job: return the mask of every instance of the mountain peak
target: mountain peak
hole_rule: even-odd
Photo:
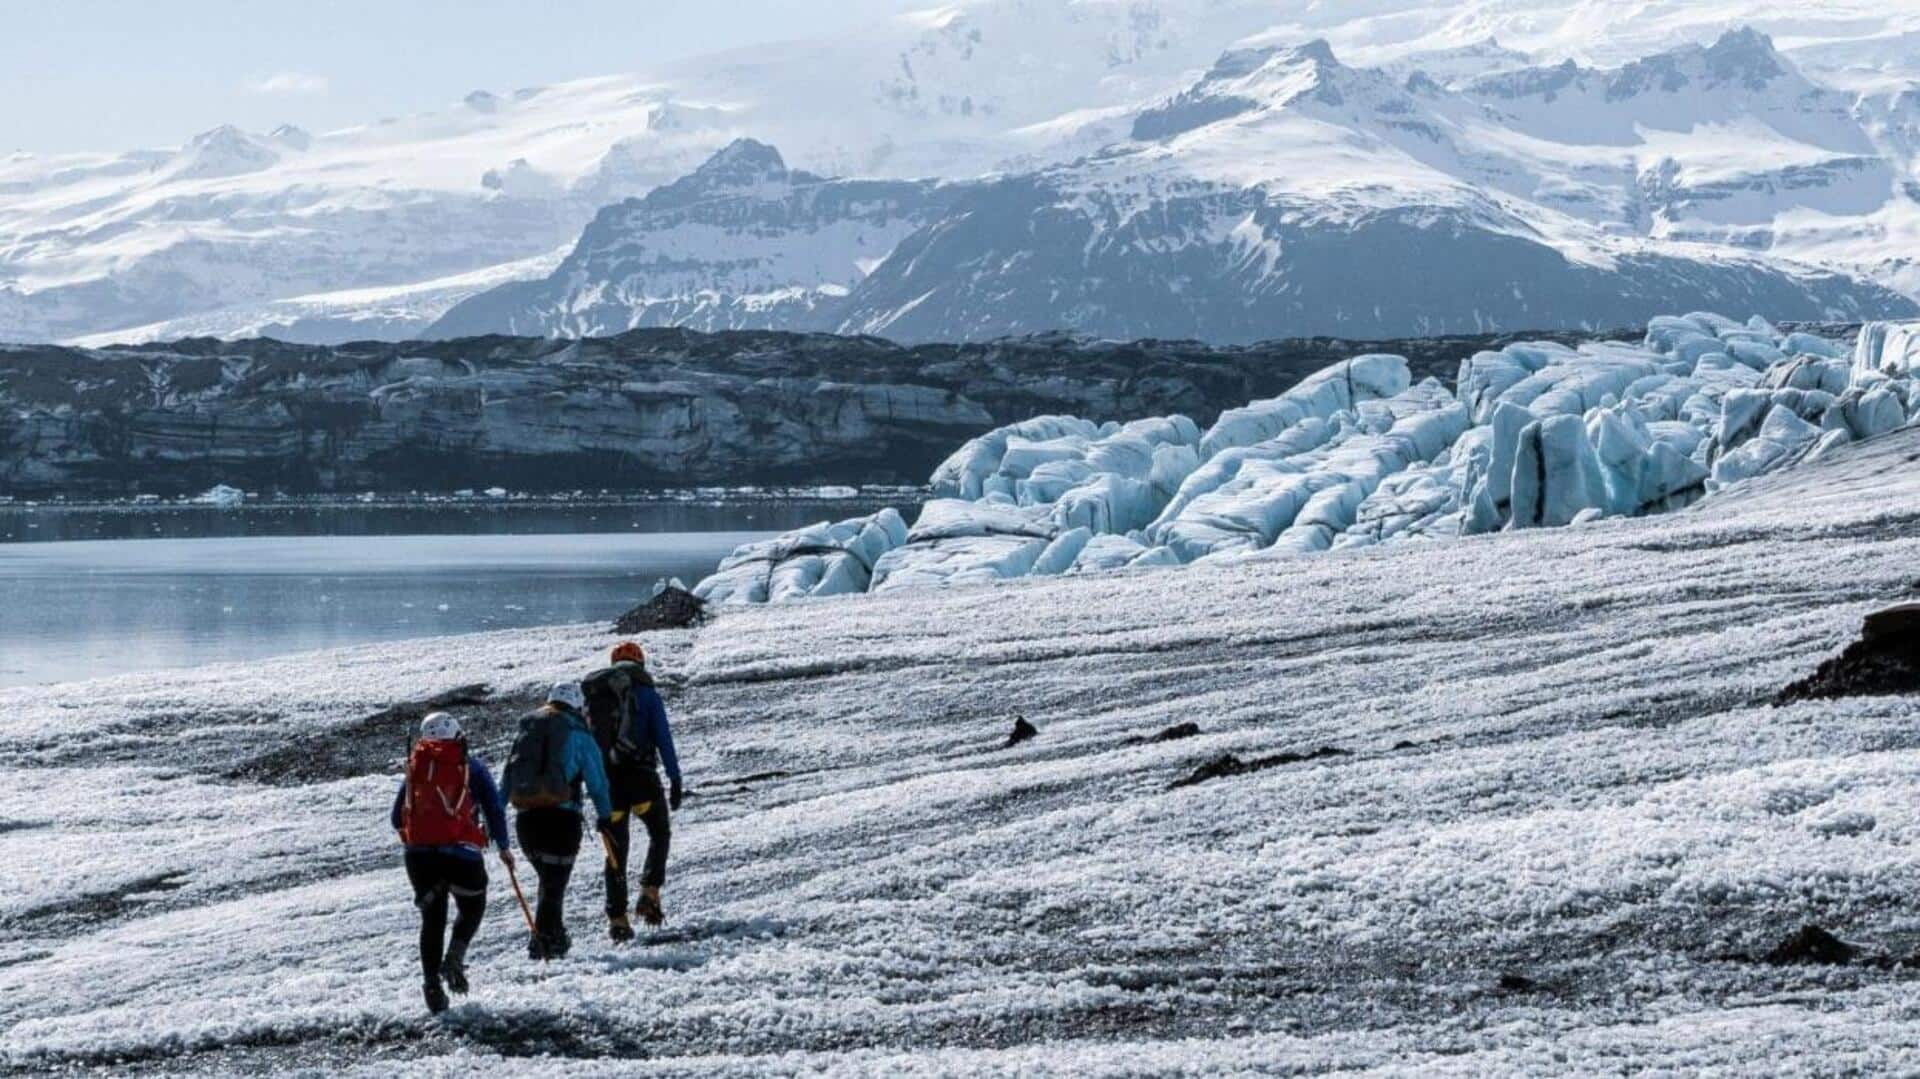
[[[730,193],[748,193],[773,185],[783,185],[798,180],[815,179],[810,174],[789,170],[779,152],[772,146],[751,138],[741,137],[725,145],[690,173],[671,183],[655,188],[644,197],[644,202],[652,206],[676,205]]]
[[[194,136],[178,156],[179,164],[173,175],[187,179],[207,179],[243,174],[268,168],[279,160],[278,154],[271,148],[234,125],[224,124]]]
[[[1291,50],[1289,55],[1296,63],[1309,63],[1317,67],[1339,67],[1340,65],[1329,42],[1324,38],[1316,38],[1300,45]]]
[[[276,142],[300,150],[306,150],[311,146],[312,136],[307,131],[293,124],[281,124],[269,133],[269,138]]]
[[[1690,44],[1638,60],[1618,70],[1608,85],[1607,96],[1613,101],[1651,91],[1676,92],[1698,83],[1710,88],[1731,85],[1758,91],[1792,70],[1767,35],[1747,26],[1728,31],[1710,46]]]
[[[1724,81],[1742,80],[1751,85],[1768,81],[1786,72],[1786,65],[1769,36],[1749,26],[1744,26],[1725,33],[1703,51],[1709,71],[1716,77]]]
[[[1131,136],[1138,141],[1168,138],[1238,115],[1267,107],[1292,105],[1309,99],[1337,107],[1345,101],[1339,85],[1351,71],[1339,62],[1326,39],[1315,39],[1292,47],[1271,45],[1232,49],[1223,53],[1205,75],[1189,88],[1136,116]]]
[[[784,177],[788,171],[781,155],[774,147],[751,138],[737,138],[720,149],[690,175],[707,182],[737,185]]]

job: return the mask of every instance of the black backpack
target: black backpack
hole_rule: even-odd
[[[622,729],[629,711],[630,675],[619,664],[593,672],[582,681],[589,727],[606,760],[611,763],[616,760]]]
[[[638,791],[655,763],[655,751],[650,734],[636,724],[632,696],[640,687],[654,684],[644,667],[637,664],[620,663],[588,675],[582,685],[587,701],[589,725],[602,752],[610,779],[622,791]]]
[[[519,810],[556,807],[574,799],[566,767],[566,747],[572,731],[572,717],[567,711],[556,708],[544,708],[522,718],[503,773],[508,803]]]

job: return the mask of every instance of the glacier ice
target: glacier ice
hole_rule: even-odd
[[[1041,415],[970,439],[935,470],[929,500],[910,530],[895,516],[813,527],[739,549],[698,590],[724,601],[756,602],[1034,576],[1073,575],[1210,560],[1278,559],[1401,541],[1573,524],[1673,510],[1756,475],[1820,457],[1920,420],[1920,323],[1868,323],[1848,344],[1756,317],[1740,322],[1708,311],[1652,319],[1641,341],[1515,342],[1465,358],[1451,388],[1431,378],[1415,383],[1404,357],[1365,353],[1320,369],[1280,395],[1225,411],[1204,432],[1187,416],[1169,416],[1121,422]]]
[[[696,585],[694,594],[711,603],[747,603],[780,602],[808,596],[823,596],[868,591],[876,562],[887,552],[907,541],[907,527],[898,511],[888,507],[874,514],[833,523],[822,522],[740,547],[721,562],[717,570]]]

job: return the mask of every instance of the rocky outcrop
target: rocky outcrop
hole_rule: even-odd
[[[1776,697],[1777,705],[1803,700],[1920,693],[1920,603],[1901,603],[1869,613],[1864,619],[1861,634],[1839,654],[1823,662],[1814,673],[1784,688]]]
[[[1362,344],[1322,338],[1233,347],[1158,341],[1119,343],[1052,335],[974,344],[906,347],[872,337],[652,329],[587,340],[481,337],[448,341],[307,346],[257,339],[93,350],[48,346],[0,347],[0,493],[27,496],[57,492],[103,495],[198,492],[216,483],[288,492],[445,490],[499,485],[528,490],[625,489],[721,483],[920,483],[956,445],[999,424],[1059,411],[1099,419],[1183,412],[1204,425],[1223,409],[1280,392],[1311,371],[1358,352],[1382,349],[1408,355],[1416,374],[1449,375],[1464,357],[1508,339],[1480,336]]]

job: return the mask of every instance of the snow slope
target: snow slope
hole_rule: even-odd
[[[289,300],[468,280],[446,304],[482,287],[471,275],[537,276],[525,261],[574,241],[599,209],[683,176],[732,139],[749,136],[778,147],[794,167],[821,176],[897,179],[1024,173],[1077,159],[1126,138],[1137,113],[1190,87],[1225,50],[1325,40],[1355,67],[1384,66],[1402,80],[1415,69],[1464,91],[1476,76],[1572,59],[1584,68],[1613,68],[1665,50],[1702,45],[1743,24],[1772,35],[1787,60],[1813,81],[1861,98],[1851,106],[1894,148],[1847,171],[1828,153],[1818,163],[1840,193],[1805,206],[1793,194],[1808,174],[1779,168],[1805,150],[1760,131],[1704,126],[1688,143],[1738,150],[1728,159],[1765,189],[1717,203],[1741,206],[1737,242],[1784,256],[1869,270],[1913,293],[1920,288],[1905,252],[1920,229],[1910,196],[1896,196],[1912,173],[1912,98],[1920,11],[1905,3],[1659,0],[1623,7],[1611,0],[1372,0],[1359,4],[1288,0],[961,0],[824,40],[754,48],[645,71],[509,92],[476,91],[446,109],[327,132],[210,130],[178,148],[0,159],[0,340],[49,340],[131,330],[135,336],[204,330],[234,334],[266,328],[329,339],[348,321],[401,335],[416,324],[377,295],[359,313],[333,305],[309,327],[275,306]],[[1605,176],[1575,175],[1570,195],[1632,175],[1629,155],[1584,142],[1570,155]],[[1543,147],[1554,168],[1521,170],[1558,183],[1570,151]]]
[[[1259,1069],[1420,1074],[1914,1070],[1920,1063],[1911,969],[1772,966],[1750,960],[1807,921],[1895,957],[1916,952],[1920,754],[1910,698],[1886,697],[1768,707],[1770,695],[1854,635],[1862,611],[1910,591],[1920,550],[1920,433],[1910,428],[1718,496],[1675,516],[1334,553],[1307,561],[1196,567],[731,610],[703,630],[652,637],[694,792],[677,823],[669,928],[618,950],[594,935],[599,885],[584,872],[570,899],[579,946],[564,964],[529,965],[502,882],[474,953],[475,994],[437,1022],[421,1014],[410,943],[414,920],[384,817],[405,723],[356,718],[479,679],[508,695],[589,663],[611,641],[595,626],[497,634],[0,694],[0,856],[19,871],[0,880],[0,1061],[23,1070],[77,1064],[254,1072],[292,1067],[452,1075],[507,1063],[519,1074],[755,1074],[792,1071],[1128,1074]],[[1184,787],[1172,784],[1223,751],[1247,759],[1330,748],[1347,751]],[[292,731],[306,761],[362,763],[281,786],[234,778],[283,752]],[[1031,742],[1000,748],[1016,712],[1040,729]],[[1145,740],[1181,721],[1199,730],[1176,741]]]

